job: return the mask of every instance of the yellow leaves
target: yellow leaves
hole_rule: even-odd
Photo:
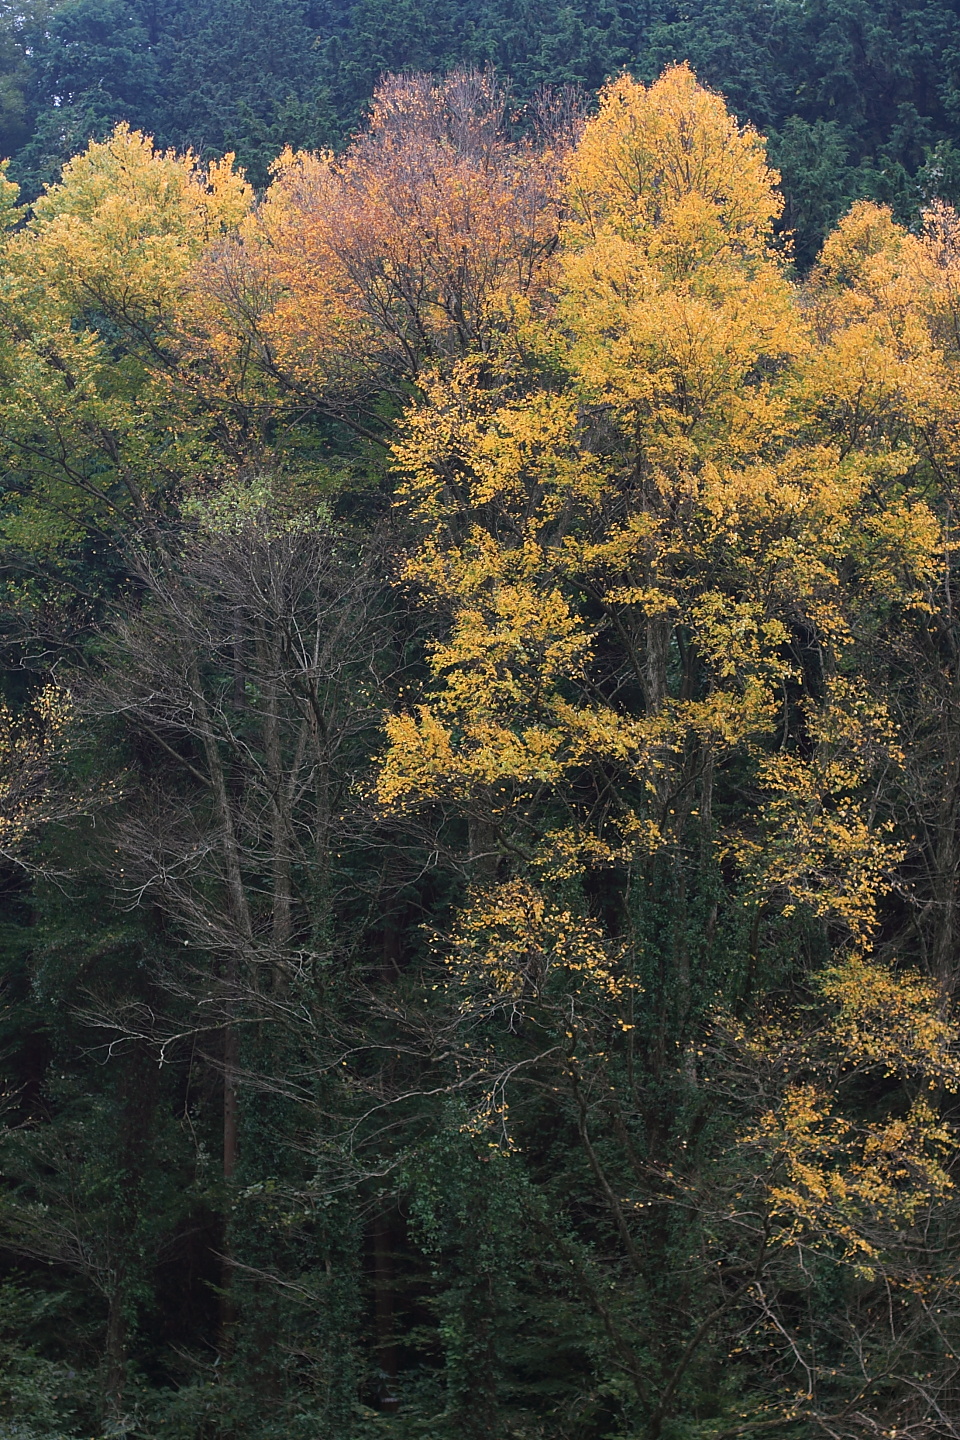
[[[890,839],[890,824],[873,824],[866,804],[856,793],[869,767],[882,757],[894,764],[899,758],[886,714],[838,677],[823,707],[807,707],[809,730],[818,742],[811,762],[786,752],[765,758],[760,765],[761,782],[770,797],[758,815],[760,837],[740,835],[731,846],[745,872],[759,892],[778,896],[789,914],[798,902],[819,916],[842,924],[858,946],[865,944],[875,924],[878,901],[889,888],[893,872],[904,850]]]
[[[151,139],[121,124],[106,141],[92,143],[64,167],[61,179],[34,203],[34,217],[18,243],[17,254],[30,279],[52,287],[69,304],[97,307],[119,321],[149,323],[168,316],[183,277],[208,243],[237,227],[252,206],[253,192],[233,166],[233,156],[202,168],[193,155],[155,152]]]
[[[8,540],[34,553],[68,552],[90,525],[113,534],[130,522],[142,529],[157,492],[183,491],[196,476],[219,468],[223,459],[210,435],[229,436],[233,420],[214,404],[199,413],[192,380],[217,368],[208,334],[200,367],[184,333],[212,302],[198,300],[197,277],[213,249],[224,245],[253,205],[253,193],[230,158],[202,167],[194,155],[156,152],[149,138],[121,124],[107,140],[93,143],[64,167],[61,179],[34,203],[33,216],[6,245],[2,288],[4,343],[0,357],[4,379],[0,418],[3,458],[12,470],[3,523]]]
[[[409,407],[393,453],[401,478],[398,494],[425,525],[450,524],[452,518],[471,515],[485,507],[496,507],[498,515],[508,515],[521,533],[536,537],[572,506],[592,510],[604,496],[610,482],[599,464],[580,444],[581,417],[576,396],[541,391],[525,394],[518,400],[491,384],[490,365],[475,356],[455,364],[449,376],[434,375],[425,381],[423,403]]]
[[[884,1240],[884,1231],[914,1223],[921,1212],[953,1186],[943,1162],[955,1147],[951,1134],[924,1100],[915,1100],[906,1115],[859,1127],[836,1110],[832,1095],[812,1083],[791,1086],[777,1112],[769,1112],[744,1143],[761,1146],[784,1177],[771,1185],[769,1191],[771,1216],[779,1228],[778,1243],[828,1244],[838,1248],[843,1258],[869,1276]]]
[[[548,988],[555,971],[574,981],[576,988],[617,998],[630,984],[617,974],[609,943],[593,920],[550,902],[539,889],[522,880],[513,880],[476,893],[460,916],[450,942],[453,970],[459,984],[467,991],[463,1004],[517,1002],[536,999]]]
[[[923,501],[902,499],[866,516],[861,533],[862,545],[853,550],[874,593],[912,605],[921,605],[924,594],[939,580],[943,570],[944,533],[939,520],[929,505]]]
[[[20,191],[19,185],[9,179],[8,172],[10,161],[3,158],[0,162],[0,242],[5,248],[9,233],[23,214],[23,209],[17,205]]]
[[[575,227],[593,236],[605,225],[634,239],[656,232],[661,250],[673,253],[678,273],[694,258],[712,258],[723,250],[756,258],[766,253],[773,221],[781,212],[782,202],[774,189],[778,176],[766,166],[762,140],[751,128],[740,128],[720,97],[702,88],[687,65],[667,70],[649,90],[623,75],[602,91],[599,114],[588,123],[569,165],[569,195],[575,210]]]
[[[835,1009],[830,1028],[847,1064],[880,1066],[888,1076],[921,1077],[927,1083],[941,1085],[954,1092],[960,1087],[960,1056],[957,1052],[957,1026],[943,1016],[943,997],[936,985],[913,972],[897,972],[864,956],[853,955],[817,976],[818,988]]]
[[[804,346],[803,330],[786,279],[771,261],[747,274],[728,268],[708,285],[679,282],[647,260],[626,293],[617,270],[624,242],[618,239],[612,244],[603,236],[595,244],[564,252],[561,316],[573,339],[572,362],[588,393],[624,414],[637,413],[647,418],[646,436],[652,457],[667,465],[677,460],[677,437],[696,432],[706,445],[715,431],[729,437],[734,417],[744,420],[742,398],[746,385],[764,391],[761,374],[773,375]]]
[[[669,469],[691,463],[720,432],[725,443],[743,428],[742,398],[746,387],[765,390],[756,367],[774,371],[805,348],[804,330],[781,264],[771,258],[772,222],[782,208],[759,136],[738,126],[719,98],[700,87],[687,66],[667,71],[649,90],[622,76],[602,94],[600,114],[588,124],[570,161],[568,196],[575,215],[564,231],[560,316],[573,338],[572,361],[588,392],[622,413],[643,416],[648,457]],[[697,446],[681,444],[696,433]]]
[[[599,831],[569,827],[548,831],[538,846],[534,858],[534,864],[543,881],[564,881],[580,877],[586,869],[596,870],[615,866],[630,867],[655,854],[665,844],[665,835],[656,821],[627,808],[623,813],[610,817]]]
[[[51,765],[65,744],[72,719],[72,709],[68,695],[54,684],[43,689],[27,712],[22,717],[14,717],[7,705],[0,701],[0,853],[9,858],[17,858],[26,840],[36,826],[49,817],[49,777]]]
[[[809,287],[813,318],[821,345],[808,370],[809,393],[818,395],[825,422],[844,434],[848,443],[862,448],[898,445],[939,457],[940,463],[956,463],[960,414],[960,350],[958,346],[960,259],[957,213],[939,202],[926,213],[923,232],[914,236],[895,223],[888,210],[861,201],[827,241]]]
[[[552,309],[524,293],[526,333],[539,335],[535,366],[508,345],[486,346],[432,369],[394,447],[402,503],[420,531],[405,571],[445,615],[421,709],[391,720],[379,794],[389,806],[435,800],[489,807],[502,824],[547,804],[560,813],[530,821],[527,860],[556,881],[593,867],[641,865],[655,851],[692,839],[695,791],[738,754],[758,777],[760,790],[729,846],[754,892],[834,922],[863,949],[902,852],[873,812],[870,786],[880,769],[900,762],[887,718],[838,677],[866,627],[923,603],[939,572],[944,533],[916,478],[926,438],[908,427],[951,401],[941,297],[953,284],[955,234],[941,213],[925,238],[909,237],[878,207],[857,207],[825,251],[814,281],[802,290],[771,243],[780,203],[761,143],[681,66],[647,89],[624,77],[610,86],[567,161],[568,219],[561,230]]]
[[[470,693],[480,709],[486,703],[536,707],[560,678],[577,673],[591,640],[557,588],[543,591],[529,584],[497,584],[482,605],[466,605],[459,612],[450,642],[435,646],[430,665],[436,675],[447,674],[452,698],[458,682],[469,672]]]
[[[719,679],[727,679],[750,672],[762,674],[765,670],[775,679],[782,678],[788,668],[779,656],[788,639],[788,631],[781,620],[767,617],[759,603],[744,600],[731,602],[730,596],[716,591],[708,591],[697,598],[691,609],[692,626],[705,656],[710,660],[714,672]]]
[[[679,612],[678,599],[662,589],[632,585],[610,587],[605,593],[606,604],[627,607],[637,607],[646,617],[673,617]]]
[[[600,925],[584,911],[552,900],[542,889],[521,878],[472,890],[449,935],[434,937],[447,962],[449,994],[464,1021],[471,1025],[495,1015],[505,1016],[512,1031],[529,1016],[537,1032],[551,1034],[555,1044],[537,1064],[553,1055],[570,1074],[589,1058],[603,1067],[612,1036],[633,1031],[632,1003],[640,987],[620,967],[620,946],[606,938]],[[478,1027],[463,1045],[462,1065],[473,1070],[473,1079],[487,1082],[467,1124],[477,1134],[497,1122],[506,1143],[507,1082],[516,1074],[513,1066],[504,1074],[497,1051]]]
[[[251,209],[252,189],[234,168],[232,154],[201,168],[191,150],[182,155],[154,150],[151,138],[121,122],[106,141],[94,142],[64,165],[60,181],[50,185],[32,207],[40,227],[67,215],[101,226],[104,237],[110,234],[110,220],[129,229],[139,220],[138,234],[180,236],[193,242],[216,238],[224,229],[235,229]]]
[[[835,810],[825,809],[815,780],[799,766],[791,766],[792,775],[781,769],[767,783],[782,785],[789,793],[779,795],[765,808],[764,823],[769,828],[762,844],[741,841],[736,850],[741,863],[749,874],[757,874],[764,889],[790,898],[783,911],[790,914],[799,902],[815,915],[841,922],[858,943],[866,939],[875,925],[878,898],[890,887],[892,873],[904,850],[884,838],[884,827],[874,829],[860,804],[840,802]]]
[[[781,1088],[739,1143],[750,1164],[763,1156],[763,1186],[777,1244],[825,1247],[870,1278],[897,1233],[917,1223],[952,1187],[949,1169],[957,1148],[956,1137],[922,1093],[907,1101],[899,1090],[889,1113],[871,1119],[855,1118],[856,1107],[845,1104],[844,1087],[858,1070],[879,1069],[884,1076],[924,1087],[956,1089],[960,1076],[957,1026],[944,1018],[944,998],[937,987],[912,972],[898,972],[876,960],[854,955],[823,971],[814,981],[823,1000],[808,1012],[805,1025],[793,1034],[782,1024],[750,1036],[738,1033],[737,1042],[753,1065],[767,1066],[762,1094]]]
[[[438,793],[442,780],[457,774],[459,768],[448,729],[438,721],[428,705],[418,707],[417,717],[410,714],[389,717],[384,724],[390,749],[378,772],[377,791],[380,802],[389,807],[401,805],[409,798],[416,800],[431,799]]]
[[[908,233],[894,221],[890,209],[867,201],[857,201],[827,239],[818,261],[818,272],[827,284],[849,287],[861,285],[865,282],[873,288],[891,273],[891,265],[898,258],[903,246],[912,243]]]
[[[591,638],[558,590],[543,590],[518,578],[511,585],[489,578],[484,590],[480,586],[460,608],[448,642],[434,646],[430,667],[441,683],[432,706],[420,707],[419,721],[405,715],[386,722],[391,747],[381,773],[379,794],[384,803],[397,803],[404,796],[434,797],[449,785],[469,788],[509,781],[522,785],[555,781],[570,763],[576,732],[557,686],[581,671]]]
[[[685,744],[695,737],[700,741],[706,752],[720,759],[769,733],[775,724],[778,710],[777,698],[763,678],[748,674],[735,676],[736,684],[727,689],[717,687],[703,700],[667,700],[661,720],[661,728],[665,739],[669,734],[675,755],[683,754]]]

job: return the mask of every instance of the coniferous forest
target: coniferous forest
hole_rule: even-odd
[[[0,701],[0,1440],[960,1440],[960,17],[955,0],[648,0],[477,0],[28,0],[0,7]]]

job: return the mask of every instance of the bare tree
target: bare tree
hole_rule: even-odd
[[[90,1016],[110,1043],[153,1042],[162,1060],[176,1055],[185,1036],[222,1078],[222,1173],[228,1183],[237,1171],[242,1087],[276,1089],[302,1102],[310,1093],[310,1060],[302,1074],[264,1074],[243,1060],[243,1032],[272,1026],[317,1040],[316,969],[349,955],[355,937],[333,933],[338,894],[337,853],[356,841],[364,825],[358,782],[374,751],[392,659],[389,572],[382,535],[363,540],[310,515],[279,519],[272,503],[235,506],[225,501],[211,505],[177,545],[144,547],[134,559],[140,602],[103,637],[95,666],[73,680],[76,703],[84,714],[121,727],[131,758],[124,803],[117,807],[98,861],[111,871],[122,904],[159,910],[179,954],[156,979],[173,1004],[165,1017],[136,1003],[121,1007],[105,996],[94,1000]],[[224,1321],[229,1322],[232,1259],[224,1257]]]

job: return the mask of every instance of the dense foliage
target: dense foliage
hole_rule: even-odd
[[[77,153],[27,210],[4,180],[0,299],[4,698],[0,716],[5,1098],[0,1205],[0,1437],[29,1440],[147,1439],[650,1440],[960,1435],[957,962],[960,855],[960,670],[954,504],[960,445],[960,218],[938,197],[910,229],[885,205],[859,198],[804,273],[793,265],[766,143],[681,64],[646,86],[625,75],[607,84],[591,117],[569,89],[531,94],[550,67],[527,52],[514,68],[532,98],[522,127],[488,70],[396,77],[379,86],[369,123],[339,152],[283,148],[260,195],[234,163],[160,147],[124,121]],[[156,40],[127,45],[122,74],[166,141],[161,69],[165,20],[121,9]],[[826,118],[812,110],[776,141],[876,156],[876,117]],[[92,45],[53,46],[103,11],[72,4],[46,16],[35,76],[58,55],[92,66]],[[367,85],[330,46],[323,85],[345,114]],[[260,9],[281,69],[316,57]],[[180,103],[219,107],[207,75],[179,83]],[[256,143],[296,133],[294,103]],[[657,45],[681,45],[679,23],[660,18]]]
[[[443,73],[456,65],[491,66],[512,82],[516,103],[527,104],[541,87],[572,84],[594,90],[625,67],[648,82],[667,64],[689,60],[702,81],[722,91],[735,113],[767,134],[788,198],[785,222],[798,233],[798,258],[811,262],[826,232],[855,198],[891,203],[897,218],[911,223],[930,199],[960,200],[960,23],[953,0],[774,0],[694,0],[681,6],[669,0],[575,0],[563,6],[536,0],[352,0],[33,0],[0,6],[0,154],[15,155],[15,177],[32,197],[89,138],[103,139],[119,120],[152,134],[162,147],[195,148],[205,158],[232,150],[258,186],[281,147],[339,145],[355,129],[383,72],[411,69]]]

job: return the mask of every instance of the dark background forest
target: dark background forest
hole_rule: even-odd
[[[960,665],[955,546],[960,390],[960,5],[944,0],[690,0],[690,4],[517,0],[28,0],[0,6],[0,153],[10,157],[0,271],[0,647],[0,985],[0,1440],[716,1440],[767,1433],[781,1440],[955,1440],[960,1434],[960,1226],[956,1198]],[[644,155],[664,188],[674,124],[740,158],[713,198],[729,245],[651,210],[647,230],[606,210],[603,146],[588,148],[600,87],[623,72],[643,83],[612,101],[665,127]],[[676,377],[636,318],[628,363],[597,295],[620,255],[612,235],[661,277],[649,313],[694,301],[736,335],[736,363]],[[733,455],[757,484],[734,501],[691,498]],[[765,138],[784,201],[770,200],[769,176],[716,97]],[[511,749],[563,733],[563,757],[522,767]],[[747,217],[730,219],[742,169]],[[214,163],[231,152],[249,184]]]

